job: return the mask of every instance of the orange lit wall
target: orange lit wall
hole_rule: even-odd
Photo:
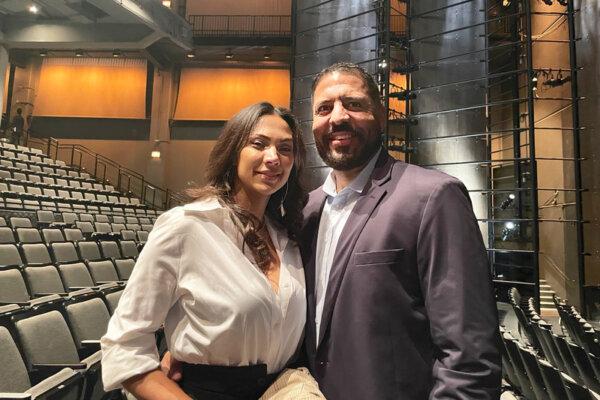
[[[390,91],[392,92],[400,90],[399,88],[406,89],[407,87],[406,79],[406,75],[391,72],[390,77],[390,83],[397,86],[395,87],[391,86]],[[405,113],[405,102],[399,100],[395,98],[389,98],[389,108],[399,112]]]
[[[43,116],[101,117],[108,118],[145,118],[145,102],[147,69],[145,60],[88,58],[84,59],[68,58],[45,59],[41,69],[39,84],[34,109],[34,115]]]
[[[279,106],[289,107],[290,95],[290,83],[289,70],[275,69],[212,69],[188,68],[182,70],[175,116],[176,120],[227,120],[245,106],[262,101],[267,101]]]

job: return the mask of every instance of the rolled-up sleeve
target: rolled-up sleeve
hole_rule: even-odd
[[[158,220],[136,263],[133,273],[121,298],[118,306],[109,323],[107,332],[101,340],[102,352],[102,377],[105,390],[112,390],[121,387],[122,382],[132,377],[158,368],[160,362],[154,334],[163,323],[170,309],[177,300],[177,279],[181,257],[181,249],[186,235],[179,229],[176,222]]]

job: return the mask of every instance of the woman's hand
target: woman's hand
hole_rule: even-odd
[[[134,395],[136,399],[141,400],[192,400],[179,386],[177,383],[167,377],[168,376],[159,369],[157,369],[147,373],[135,376],[123,382],[123,387],[128,391]],[[181,373],[178,378],[181,379]]]
[[[164,355],[161,361],[161,369],[164,374],[170,379],[176,382],[178,382],[182,379],[181,362],[178,360],[172,357],[168,350]]]

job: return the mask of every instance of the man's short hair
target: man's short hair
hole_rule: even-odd
[[[324,76],[334,72],[340,72],[353,74],[361,79],[367,87],[368,95],[375,105],[382,105],[378,85],[370,74],[363,68],[356,64],[348,62],[338,62],[324,69],[315,76],[312,86],[311,92],[313,97],[317,86]]]

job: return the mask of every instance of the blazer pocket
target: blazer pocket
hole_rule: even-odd
[[[397,262],[401,259],[405,249],[390,249],[386,250],[367,252],[359,252],[355,253],[354,258],[354,264],[357,266],[363,266],[381,264],[389,264]]]

